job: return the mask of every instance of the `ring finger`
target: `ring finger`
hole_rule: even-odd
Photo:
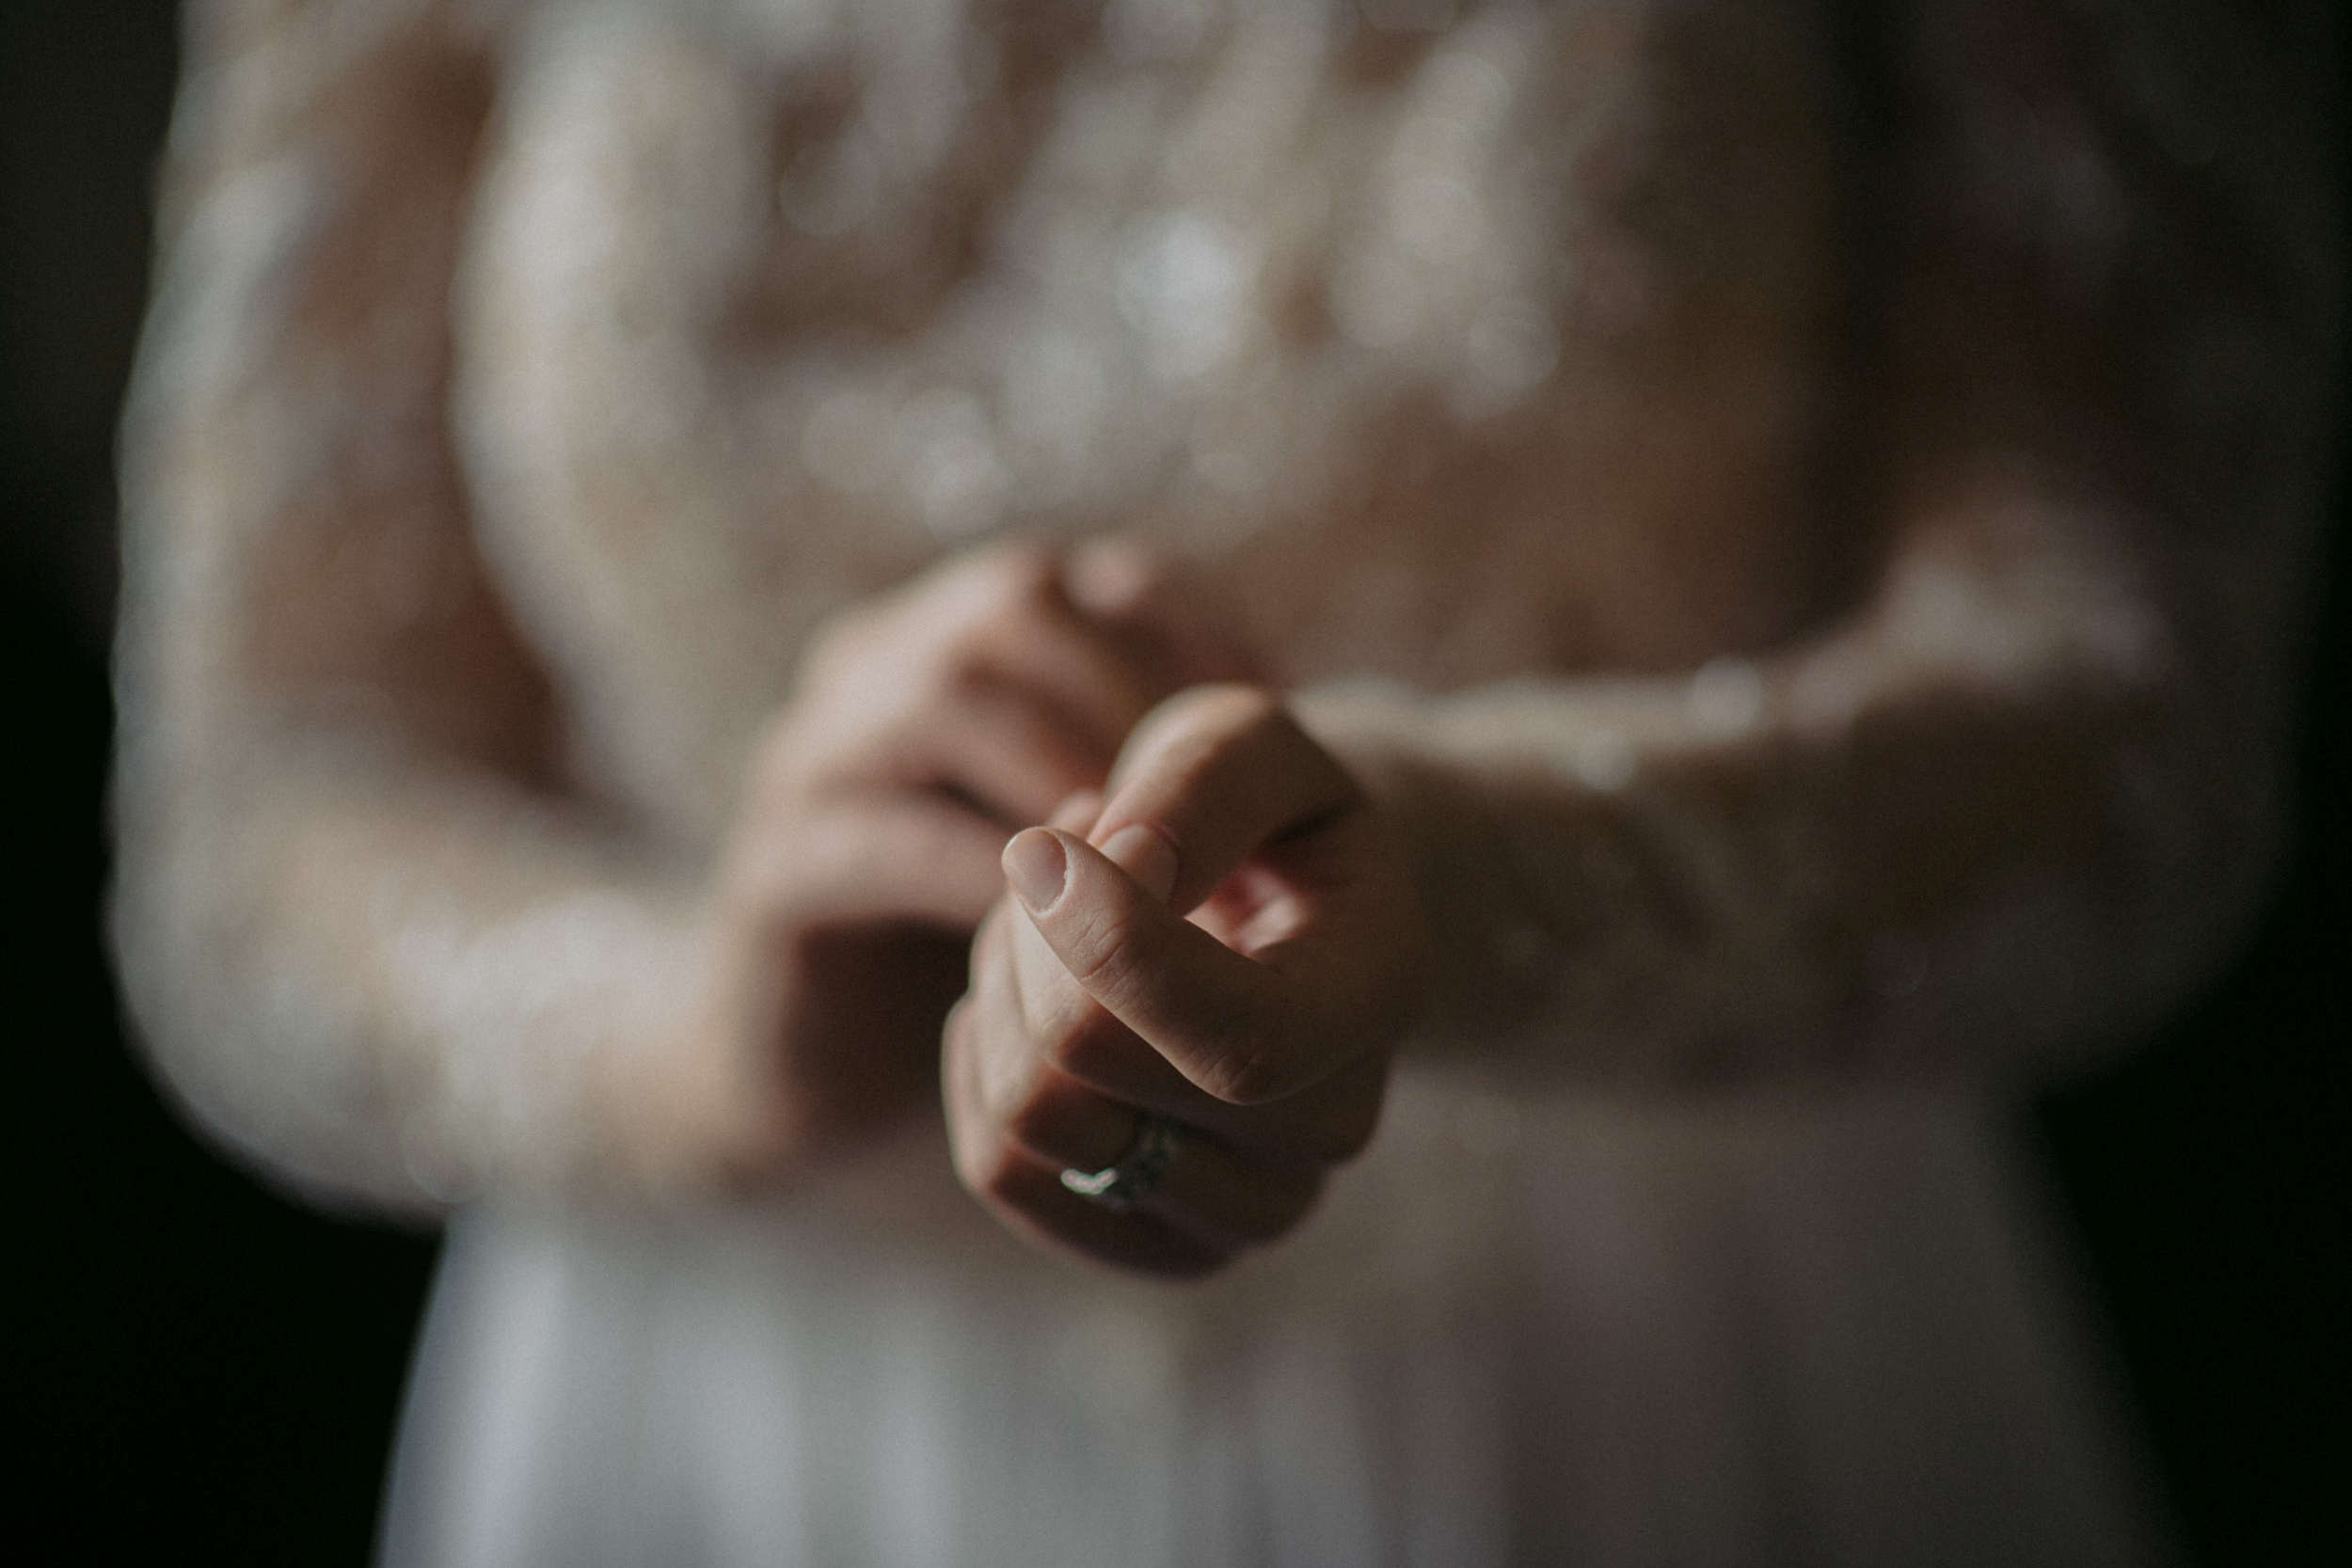
[[[1288,1232],[1303,1218],[1320,1192],[1321,1175],[1294,1165],[1276,1166],[1257,1160],[1194,1126],[1173,1122],[1177,1143],[1174,1158],[1135,1207],[1212,1244],[1227,1248],[1262,1244]],[[984,1095],[992,1076],[1004,1101],[985,1106],[999,1136],[1054,1170],[1090,1174],[1110,1169],[1127,1154],[1139,1136],[1145,1113],[1096,1091],[1032,1055],[1030,1070],[1022,1073],[976,1075]]]

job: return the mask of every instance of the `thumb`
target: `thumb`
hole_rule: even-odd
[[[1200,1089],[1230,1103],[1256,1103],[1296,1092],[1341,1064],[1343,1041],[1326,1039],[1296,1014],[1279,973],[1232,949],[1176,913],[1160,893],[1072,833],[1035,828],[1015,836],[1003,852],[1004,872],[1035,927],[1080,988]],[[1132,838],[1120,847],[1133,854],[1145,873],[1173,881],[1174,849]]]

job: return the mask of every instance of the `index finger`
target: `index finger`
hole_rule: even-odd
[[[1144,719],[1113,771],[1109,799],[1088,839],[1095,847],[1106,846],[1122,831],[1140,826],[1158,833],[1175,853],[1169,884],[1152,888],[1180,914],[1195,909],[1264,842],[1310,828],[1363,802],[1362,791],[1331,756],[1302,729],[1277,697],[1261,687],[1214,684],[1181,692]]]
[[[1035,828],[1016,836],[1004,851],[1004,866],[1031,924],[1082,990],[1198,1087],[1231,1104],[1256,1104],[1288,1096],[1325,1079],[1363,1049],[1362,1008],[1378,1006],[1385,989],[1355,960],[1360,954],[1344,933],[1309,928],[1247,956],[1184,919],[1105,855],[1064,831]],[[1083,1081],[1101,1070],[1084,1058],[1102,1042],[1079,1008],[1062,1008],[1039,1043],[1050,1059]]]

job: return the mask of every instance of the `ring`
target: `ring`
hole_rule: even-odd
[[[1130,1145],[1112,1165],[1091,1173],[1066,1167],[1059,1176],[1066,1189],[1111,1210],[1124,1211],[1143,1201],[1155,1190],[1176,1159],[1182,1145],[1181,1124],[1154,1114],[1143,1113]]]

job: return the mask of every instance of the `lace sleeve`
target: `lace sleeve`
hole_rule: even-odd
[[[644,1080],[695,956],[680,876],[658,854],[563,792],[554,703],[475,556],[445,429],[448,285],[478,139],[494,97],[492,7],[321,2],[191,8],[190,59],[169,157],[159,292],[141,354],[124,436],[126,589],[119,644],[119,874],[113,926],[131,1008],[163,1077],[203,1124],[269,1172],[330,1200],[425,1212],[480,1189],[664,1180]]]
[[[1362,685],[1303,693],[1304,713],[1396,801],[1412,831],[1446,962],[1430,1051],[1638,1084],[1874,1070],[2049,1070],[2143,1028],[2184,999],[2222,958],[2263,895],[2284,835],[2283,762],[2327,455],[2338,306],[2324,15],[2255,24],[2216,8],[2140,8],[2133,18],[1981,0],[1888,11],[1885,29],[1878,371],[1855,512],[1877,554],[1855,610],[1814,638],[1672,678],[1532,680],[1438,697]]]

